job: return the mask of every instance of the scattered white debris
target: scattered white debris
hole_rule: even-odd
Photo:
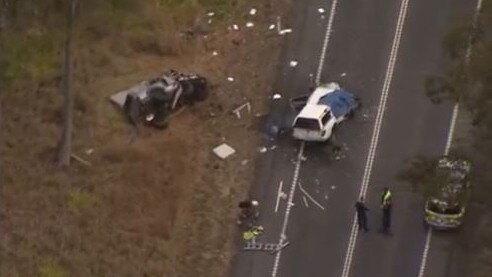
[[[91,163],[83,159],[75,154],[72,153],[70,156],[81,163],[86,166],[91,166]]]
[[[291,66],[289,67],[296,67],[298,65],[298,61],[294,60],[291,60],[293,61],[290,61],[289,65]]]
[[[219,54],[218,51],[213,51],[212,54],[213,56],[217,56]]]
[[[282,190],[283,185],[283,181],[281,180],[279,184],[277,196],[275,208],[275,213],[277,213],[278,212],[279,202],[282,195],[283,194],[284,194]]]
[[[343,73],[339,76],[344,77],[348,74],[344,73]]]
[[[212,17],[216,14],[213,12],[209,12],[208,14],[207,12],[207,16]]]
[[[229,82],[233,82],[235,79],[232,77],[227,77],[227,79]]]
[[[275,28],[275,24],[271,24],[268,28],[268,30],[273,30]]]
[[[325,210],[325,208],[314,199],[302,186],[301,183],[298,183],[298,185],[302,193],[317,206],[322,210]]]
[[[305,156],[301,156],[300,160],[301,158],[301,161],[307,161],[307,157]]]
[[[277,145],[274,145],[270,147],[270,150],[275,150],[277,147]]]
[[[309,207],[307,200],[305,196],[303,196],[303,201],[305,206],[308,207]]]
[[[241,165],[243,165],[243,166],[247,164],[249,161],[248,159],[245,159],[241,161]]]
[[[281,196],[280,196],[283,200],[287,199],[288,195],[286,193],[282,192],[281,191]]]
[[[212,19],[208,19],[208,21],[207,21],[209,25],[212,23]]]
[[[267,152],[267,148],[263,146],[264,147],[261,147],[257,150],[261,153],[263,153]]]
[[[232,27],[232,29],[237,30],[239,30],[239,26],[237,24],[233,24]]]
[[[279,94],[277,93],[275,94],[274,94],[272,98],[275,100],[281,99],[283,97]]]
[[[239,120],[241,117],[241,110],[245,109],[246,108],[249,115],[251,112],[251,106],[249,101],[244,104],[241,105],[232,111],[237,117]]]
[[[318,13],[323,14],[325,13],[325,9],[323,8],[318,8]]]
[[[236,152],[235,149],[224,143],[218,146],[213,149],[214,154],[218,156],[219,158],[224,159],[225,159],[230,156]]]
[[[251,28],[254,27],[254,23],[252,22],[247,22],[246,25],[247,28]]]
[[[292,31],[292,29],[284,29],[279,31],[279,35],[283,35],[289,33],[293,32]]]
[[[249,13],[249,14],[253,16],[256,15],[257,11],[255,8],[252,8]]]
[[[331,187],[332,191],[333,190],[336,188],[333,184]]]
[[[91,155],[94,151],[94,149],[92,148],[90,148],[86,150],[85,153],[87,155]]]

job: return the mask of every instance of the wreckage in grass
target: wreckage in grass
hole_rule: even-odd
[[[206,78],[196,74],[186,74],[180,73],[174,70],[171,70],[158,77],[147,81],[144,81],[128,89],[118,92],[110,97],[111,101],[123,110],[131,123],[136,124],[143,123],[147,125],[159,128],[163,128],[167,127],[169,120],[169,115],[185,105],[192,105],[196,102],[202,101],[206,99],[208,95],[208,86]]]

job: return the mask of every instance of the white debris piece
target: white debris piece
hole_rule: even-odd
[[[325,13],[325,9],[323,8],[318,8],[318,13],[323,14]]]
[[[307,200],[305,196],[303,196],[303,201],[305,206],[308,207],[309,207]]]
[[[252,8],[249,13],[249,14],[253,16],[256,15],[257,11],[255,8]]]
[[[344,77],[348,74],[344,73],[343,73],[339,76]]]
[[[237,30],[239,30],[239,26],[237,24],[233,24],[232,27],[232,29]]]
[[[289,33],[293,32],[292,31],[292,29],[284,29],[279,31],[279,35],[283,35]]]
[[[333,184],[331,187],[332,191],[333,190],[336,188]]]
[[[224,159],[228,158],[230,156],[236,152],[232,147],[224,143],[218,146],[213,149],[214,154],[218,156],[219,158]]]
[[[241,161],[241,165],[243,165],[243,166],[247,164],[249,162],[248,159],[243,160]]]
[[[233,82],[235,79],[232,77],[227,77],[227,79],[229,82]]]
[[[263,153],[267,152],[267,148],[263,146],[264,147],[261,147],[257,150],[261,153]]]
[[[270,147],[270,150],[275,150],[277,147],[277,145],[274,145]]]
[[[94,151],[94,149],[92,148],[90,148],[85,151],[86,155],[91,155]]]
[[[218,55],[218,51],[213,51],[212,54],[213,56],[217,56]]]
[[[216,14],[213,12],[209,12],[208,14],[207,12],[207,16],[212,17]]]
[[[274,94],[272,98],[275,100],[281,99],[283,97],[279,94],[277,93],[275,94]]]
[[[289,67],[296,67],[298,65],[298,61],[294,60],[291,60],[293,61],[290,61],[289,65],[291,66]]]
[[[246,25],[247,28],[251,28],[254,27],[254,23],[252,22],[247,22]]]
[[[207,21],[209,25],[212,23],[212,19],[208,19],[208,21]]]
[[[275,24],[271,24],[268,28],[268,30],[272,30],[275,29]]]

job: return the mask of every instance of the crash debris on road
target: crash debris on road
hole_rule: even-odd
[[[180,73],[174,70],[171,70],[158,77],[147,81],[144,81],[128,89],[118,92],[110,97],[110,101],[123,110],[130,122],[136,125],[141,123],[158,128],[165,128],[168,124],[169,116],[181,107],[185,105],[192,105],[196,102],[204,101],[208,95],[208,88],[207,81],[204,77],[194,74],[186,74]]]

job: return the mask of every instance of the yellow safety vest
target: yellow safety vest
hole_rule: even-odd
[[[388,201],[391,200],[391,192],[389,189],[383,196],[383,201],[382,201],[383,203],[381,204],[385,205],[388,204]]]

